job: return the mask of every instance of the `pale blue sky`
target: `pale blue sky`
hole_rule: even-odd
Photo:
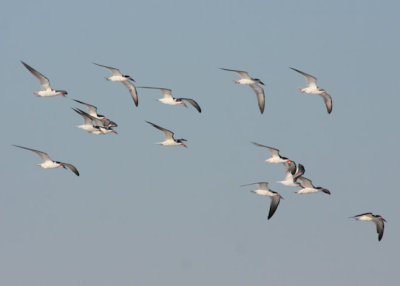
[[[397,1],[282,1],[11,1],[0,10],[0,34],[2,38],[1,111],[4,124],[0,145],[2,178],[0,192],[0,284],[10,286],[79,285],[395,285],[397,278],[400,234],[398,202],[400,198],[397,180],[399,168],[398,88],[400,5]],[[297,195],[294,189],[277,184],[284,176],[284,166],[265,163],[268,151],[251,145],[250,140],[279,148],[282,154],[305,166],[306,174],[315,184],[328,188],[333,194]],[[200,114],[191,108],[166,106],[154,100],[160,96],[159,92],[139,89],[139,108],[135,107],[125,86],[104,80],[110,73],[91,62],[117,67],[135,78],[137,86],[169,87],[175,96],[195,98],[204,111]],[[95,105],[118,124],[119,135],[95,136],[76,128],[82,120],[70,107],[81,107],[70,99],[78,99]],[[265,83],[266,101],[265,113],[260,115],[253,91],[249,87],[233,84],[238,75],[222,71],[219,67],[245,70]],[[299,93],[298,88],[305,86],[304,78],[288,68],[294,67],[318,77],[318,83],[333,96],[333,111],[329,116],[320,97]],[[268,180],[272,189],[285,196],[275,215],[267,222],[269,199],[255,195],[239,185]],[[20,64],[21,59],[48,77],[54,88],[68,90],[67,98],[37,98],[32,93],[40,88],[37,80]],[[15,148],[12,143],[45,151],[54,159],[74,164],[81,173],[80,177],[62,169],[46,170],[34,166],[41,161],[35,154]],[[354,222],[347,217],[369,211],[382,215],[388,221],[383,239],[379,243],[373,223]],[[172,130],[178,138],[187,138],[188,149],[154,145],[162,139],[162,133],[148,125],[145,119]]]

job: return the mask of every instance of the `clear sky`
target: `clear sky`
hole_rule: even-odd
[[[0,145],[2,178],[0,192],[0,284],[9,286],[84,285],[394,285],[398,279],[400,197],[397,179],[399,168],[399,75],[399,1],[117,1],[39,1],[8,1],[0,11],[1,59],[1,115],[4,123]],[[284,177],[284,166],[266,163],[267,151],[252,145],[251,141],[280,148],[282,154],[305,166],[307,176],[315,185],[327,187],[332,194],[294,195],[297,189],[276,184]],[[194,98],[204,110],[200,115],[193,107],[169,106],[155,101],[161,96],[159,91],[139,89],[139,107],[135,107],[125,86],[104,80],[110,73],[92,62],[116,67],[136,79],[136,85],[171,88],[174,96]],[[77,99],[96,105],[100,112],[119,124],[116,135],[95,136],[77,128],[82,119],[70,108],[81,107],[71,99]],[[234,84],[237,74],[221,71],[220,67],[245,70],[265,83],[266,105],[264,115],[260,114],[254,93],[249,87]],[[319,86],[325,88],[333,97],[333,111],[329,116],[320,96],[301,94],[297,89],[305,86],[304,78],[288,67],[300,69],[317,77]],[[239,185],[265,180],[285,198],[272,218],[267,220],[269,199],[249,193],[252,188]],[[54,159],[74,164],[81,173],[80,178],[63,169],[44,170],[34,165],[41,160],[34,153],[15,148],[12,143],[44,151]],[[68,97],[38,98],[31,93],[40,89],[37,79],[21,64],[21,59],[48,77],[53,88],[68,90]],[[382,241],[378,242],[373,223],[357,222],[347,217],[370,211],[381,215],[388,221]],[[165,147],[153,144],[163,139],[162,133],[147,124],[147,120],[174,131],[177,138],[186,138],[188,147]]]

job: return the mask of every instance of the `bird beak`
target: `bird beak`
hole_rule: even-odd
[[[134,79],[130,77],[129,79],[134,82],[136,81]]]
[[[117,131],[113,130],[112,129],[112,133],[114,133],[118,135]]]
[[[181,147],[182,146],[186,148],[188,147],[183,143],[181,143]]]
[[[323,192],[330,195],[331,194],[329,190],[324,189],[323,191],[322,189]]]
[[[265,84],[261,81],[258,82],[263,85]]]

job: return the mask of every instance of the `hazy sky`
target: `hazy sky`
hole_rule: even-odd
[[[400,38],[399,1],[393,1],[204,1],[8,1],[0,11],[0,34],[2,39],[1,112],[4,125],[0,144],[2,177],[0,192],[0,284],[9,286],[86,285],[394,285],[398,279],[400,198],[397,177],[400,156],[398,146],[400,139],[398,109],[400,102],[398,91]],[[285,176],[283,165],[265,163],[269,151],[252,145],[251,141],[280,148],[282,154],[305,166],[307,176],[315,185],[327,187],[332,194],[297,195],[293,192],[299,189],[276,184]],[[110,73],[92,62],[116,67],[136,79],[136,85],[171,88],[174,96],[194,98],[204,110],[200,115],[193,107],[169,106],[155,101],[162,95],[158,91],[139,89],[139,107],[135,107],[126,88],[122,84],[105,81]],[[71,108],[85,108],[71,100],[76,99],[96,105],[100,112],[118,123],[118,135],[95,136],[77,128],[82,120]],[[236,74],[223,71],[219,67],[245,70],[265,83],[266,105],[264,115],[260,114],[252,88],[235,84]],[[320,96],[301,94],[297,89],[305,86],[304,78],[288,67],[300,69],[317,77],[319,86],[325,88],[333,97],[333,111],[329,116]],[[239,185],[265,180],[285,198],[272,218],[267,220],[269,199],[249,193],[252,188]],[[80,177],[64,169],[45,170],[35,166],[41,159],[33,153],[15,147],[12,143],[44,151],[54,159],[74,164],[81,173]],[[38,98],[31,93],[41,89],[37,80],[21,63],[21,59],[48,77],[53,88],[68,90],[68,97]],[[357,222],[347,217],[369,211],[382,215],[388,222],[380,243],[373,223]],[[148,124],[147,120],[174,131],[177,138],[187,138],[188,148],[154,145],[163,139],[162,133]]]

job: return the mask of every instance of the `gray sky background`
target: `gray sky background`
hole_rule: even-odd
[[[0,31],[2,39],[1,104],[3,127],[0,145],[2,178],[0,192],[0,285],[24,285],[348,285],[394,285],[398,278],[399,240],[399,192],[397,179],[399,168],[398,88],[400,4],[396,1],[218,1],[8,1],[0,12]],[[250,140],[279,148],[282,154],[305,166],[306,174],[315,184],[328,188],[333,194],[296,195],[296,189],[275,183],[284,177],[284,166],[266,163],[267,151],[252,145]],[[135,78],[137,86],[154,86],[171,88],[175,96],[194,98],[204,111],[200,115],[192,107],[168,106],[155,101],[161,94],[157,91],[139,89],[139,108],[135,107],[125,86],[104,80],[110,73],[92,62],[116,67]],[[95,105],[119,125],[117,135],[95,136],[77,128],[82,120],[70,107],[81,107],[70,99],[78,99]],[[260,115],[253,90],[234,84],[237,74],[221,71],[219,67],[245,70],[265,83],[266,101],[265,113]],[[333,96],[333,112],[328,116],[321,97],[299,93],[298,88],[305,86],[304,78],[288,68],[294,67],[316,76],[319,84]],[[267,221],[269,199],[249,193],[252,188],[239,185],[265,180],[285,198],[272,219]],[[34,153],[14,148],[12,143],[44,151],[54,159],[74,164],[81,173],[80,177],[62,169],[44,170],[34,165],[41,160]],[[48,77],[53,88],[69,90],[68,98],[37,98],[31,93],[41,89],[37,80],[19,61],[24,61]],[[384,238],[378,242],[374,224],[353,221],[347,217],[369,211],[382,215],[387,221]],[[147,124],[145,119],[175,132],[177,138],[187,138],[188,148],[157,146],[163,134]]]

